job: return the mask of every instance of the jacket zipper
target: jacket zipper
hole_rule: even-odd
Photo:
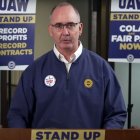
[[[67,74],[66,81],[66,89],[70,88],[69,87],[69,80],[70,76],[69,78],[69,73],[66,69]]]

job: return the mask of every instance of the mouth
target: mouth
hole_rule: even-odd
[[[67,39],[62,40],[63,43],[71,43],[71,40]]]

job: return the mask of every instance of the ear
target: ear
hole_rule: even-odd
[[[51,25],[48,25],[48,31],[51,37],[52,37],[52,29]]]
[[[79,27],[79,31],[80,37],[83,31],[83,23],[78,23],[80,24]]]

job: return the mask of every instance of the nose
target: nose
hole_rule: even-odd
[[[65,25],[62,31],[62,34],[65,35],[69,35],[69,31]]]

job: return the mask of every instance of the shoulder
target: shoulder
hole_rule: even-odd
[[[99,65],[103,65],[101,66],[105,65],[110,67],[110,64],[106,61],[108,60],[106,60],[102,57],[96,53],[87,49],[84,49],[83,51],[85,54],[87,59],[91,59],[93,63]]]
[[[85,56],[86,54],[85,58],[89,64],[87,65],[91,65],[93,68],[94,69],[95,69],[101,73],[103,73],[103,75],[107,75],[106,76],[111,73],[114,74],[114,71],[108,61],[106,60],[102,57],[96,53],[87,49],[84,49],[83,52]]]
[[[49,60],[47,59],[52,59],[54,57],[54,53],[52,49],[51,51],[48,52],[38,58],[34,61],[32,65],[40,65],[45,62]]]
[[[31,64],[27,67],[23,73],[25,75],[29,75],[29,76],[34,74],[38,71],[42,71],[40,70],[47,64],[45,63],[49,63],[47,62],[53,59],[54,59],[54,54],[52,50],[48,52],[38,58]]]

